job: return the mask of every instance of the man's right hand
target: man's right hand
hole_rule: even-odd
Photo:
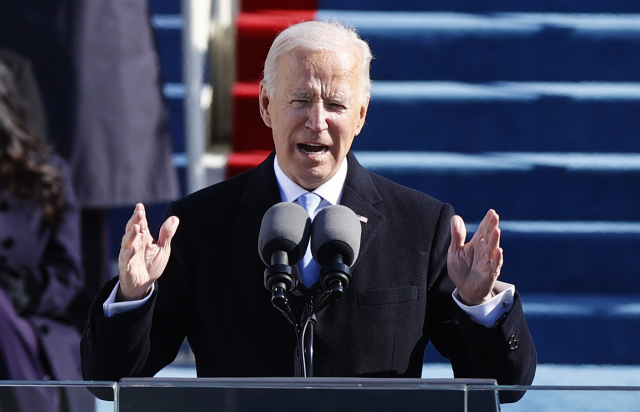
[[[159,237],[157,243],[150,234],[143,204],[139,203],[135,208],[133,215],[127,223],[125,234],[122,239],[118,261],[120,284],[117,294],[116,301],[129,301],[142,299],[147,295],[154,281],[161,276],[167,264],[171,250],[171,240],[175,233],[179,224],[179,219],[175,216],[169,217],[163,224],[159,232]]]

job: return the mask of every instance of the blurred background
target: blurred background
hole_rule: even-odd
[[[640,3],[626,0],[141,0],[122,2],[98,0],[2,0],[0,11],[0,46],[31,59],[44,104],[48,139],[71,164],[75,191],[83,208],[83,253],[87,285],[72,307],[79,327],[94,294],[105,280],[117,274],[117,258],[122,232],[136,202],[147,204],[152,227],[158,228],[167,202],[258,165],[273,147],[269,129],[263,124],[258,112],[258,85],[267,51],[275,35],[292,23],[316,19],[335,19],[354,26],[372,48],[372,96],[367,123],[352,147],[359,161],[372,171],[452,204],[472,231],[489,207],[500,213],[505,264],[500,278],[518,288],[541,364],[550,365],[545,383],[561,384],[557,365],[573,368],[587,364],[596,383],[599,373],[627,370],[640,364],[640,253]],[[428,348],[425,361],[438,375],[445,360]],[[187,344],[174,366],[193,368]]]

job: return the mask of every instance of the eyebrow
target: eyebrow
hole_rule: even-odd
[[[291,96],[298,98],[305,98],[309,97],[313,95],[313,93],[307,90],[299,89],[295,89],[297,90],[292,90],[290,93]]]
[[[288,94],[292,97],[297,98],[308,98],[316,94],[312,91],[303,89],[294,89]],[[326,100],[333,101],[341,103],[348,101],[348,96],[343,93],[336,93],[328,96]]]

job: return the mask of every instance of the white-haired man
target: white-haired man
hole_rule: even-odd
[[[310,191],[319,197],[317,210],[332,204],[343,204],[367,219],[363,223],[360,255],[352,270],[353,279],[343,298],[319,314],[314,337],[314,376],[420,377],[424,350],[429,341],[451,362],[456,377],[496,378],[500,384],[531,384],[537,359],[514,287],[497,281],[503,260],[497,214],[490,209],[468,245],[464,223],[451,206],[365,171],[350,152],[352,142],[364,126],[370,95],[369,64],[372,56],[367,44],[352,30],[331,22],[306,22],[288,28],[276,38],[265,63],[265,74],[260,89],[260,111],[265,124],[272,129],[276,151],[257,168],[170,204],[156,244],[148,231],[143,205],[138,205],[126,228],[119,259],[120,279],[108,283],[96,300],[83,339],[83,371],[86,379],[117,380],[125,376],[151,376],[172,361],[186,335],[195,355],[198,376],[299,376],[295,332],[287,320],[271,306],[269,292],[262,286],[264,265],[256,249],[261,219],[269,207],[281,201],[295,202]],[[299,279],[308,288],[318,280],[319,270],[312,260],[300,268]],[[514,401],[522,394],[504,393],[501,400]],[[294,310],[303,304],[293,299]]]

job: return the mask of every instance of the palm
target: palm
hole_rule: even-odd
[[[170,254],[170,243],[179,223],[177,217],[171,217],[165,221],[160,230],[158,242],[155,242],[149,231],[142,205],[137,205],[134,214],[127,224],[126,231],[122,241],[119,259],[120,283],[120,289],[119,298],[128,300],[135,299],[145,295],[155,280],[161,276],[167,264]]]
[[[502,264],[502,251],[499,247],[500,231],[498,227],[498,215],[491,209],[485,217],[469,243],[464,244],[466,233],[464,223],[460,217],[456,216],[452,219],[451,228],[452,240],[448,255],[448,271],[451,279],[457,287],[461,297],[468,303],[473,304],[481,303],[491,297],[492,290],[499,275]]]

